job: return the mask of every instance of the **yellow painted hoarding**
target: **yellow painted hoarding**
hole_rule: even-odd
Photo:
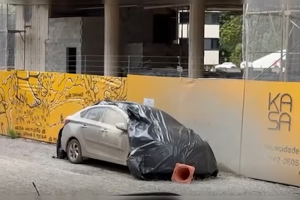
[[[49,142],[56,142],[56,138],[59,130],[62,126],[65,118],[69,115],[73,114],[83,108],[103,99],[118,100],[126,100],[127,90],[126,78],[71,74],[63,73],[43,72],[43,73],[28,71],[12,71],[10,72],[2,71],[1,74],[0,96],[1,104],[0,112],[1,134],[7,134],[8,126],[20,132],[22,137]]]
[[[127,97],[129,101],[144,103],[144,99],[152,99],[155,108],[162,109],[171,115],[187,127],[192,129],[203,138],[208,140],[214,151],[220,168],[223,171],[239,173],[240,161],[240,154],[242,119],[244,80],[204,79],[173,78],[169,77],[160,77],[140,76],[130,75],[128,78],[128,93]]]
[[[103,99],[120,100],[127,100],[142,103],[146,100],[150,100],[154,107],[162,109],[193,130],[209,142],[216,156],[220,169],[224,171],[239,173],[248,177],[300,186],[300,104],[299,83],[269,82],[215,79],[196,79],[144,76],[131,75],[125,78],[46,72],[42,73],[23,71],[0,71],[0,134],[7,134],[9,127],[19,131],[23,137],[42,141],[55,143],[58,132],[67,116],[72,114],[85,107]]]
[[[274,82],[247,81],[245,89],[245,97],[243,121],[242,140],[242,146],[241,173],[247,176],[260,179],[296,185],[300,186],[300,103],[300,92],[299,94],[300,83]]]

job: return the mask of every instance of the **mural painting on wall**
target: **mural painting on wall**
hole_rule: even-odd
[[[103,99],[118,100],[126,100],[127,91],[126,82],[126,78],[85,75],[68,74],[64,73],[43,73],[27,71],[13,71],[9,72],[3,71],[0,74],[1,78],[0,91],[0,121],[1,125],[0,134],[7,134],[8,128],[11,127],[20,132],[22,137],[49,142],[56,142],[56,138],[59,130],[62,126],[65,118],[83,108]]]

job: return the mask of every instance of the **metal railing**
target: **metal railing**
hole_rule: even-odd
[[[188,77],[188,56],[154,56],[132,55],[128,55],[126,56],[114,56],[111,60],[117,61],[110,64],[110,71],[112,71],[119,76],[127,76],[127,74],[133,74],[153,76],[182,77]],[[70,72],[70,67],[74,73],[104,75],[104,55],[80,55],[75,57],[68,57],[64,56],[58,57],[46,57],[45,71],[66,72]],[[205,72],[204,75],[206,77],[211,77],[216,78],[221,77],[226,78],[226,74],[230,72],[231,75],[235,73],[240,75],[240,71],[236,70],[225,69],[221,70],[214,70],[214,66],[218,65],[220,61],[229,60],[224,58],[215,58],[204,58],[205,63],[203,67]],[[69,66],[70,62],[72,66]]]
[[[32,55],[25,53],[25,60],[24,57],[24,53],[12,51],[9,55],[8,63],[12,63],[7,66],[1,66],[2,69],[8,69],[25,70],[40,71],[55,72],[100,75],[105,75],[104,56],[102,55],[87,55],[65,56],[64,55],[58,56],[51,56],[46,54],[46,56]],[[156,56],[128,55],[126,56],[115,56],[109,60],[115,61],[110,63],[109,64],[109,71],[115,75],[125,77],[130,74],[153,76],[176,77],[188,77],[188,57],[184,56]],[[237,64],[237,68],[223,67],[216,69],[214,68],[220,63],[221,65],[224,61],[229,62],[229,59],[224,58],[213,57],[204,58],[205,65],[203,66],[204,70],[204,77],[215,78],[242,78],[242,71]]]

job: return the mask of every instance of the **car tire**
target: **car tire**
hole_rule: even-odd
[[[81,151],[81,147],[79,141],[75,139],[73,139],[68,143],[67,148],[67,157],[70,162],[74,164],[79,164],[83,162],[82,152]]]

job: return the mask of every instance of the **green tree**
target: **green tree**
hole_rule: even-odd
[[[224,56],[226,57],[232,62],[238,66],[239,66],[242,58],[242,39],[243,23],[243,19],[241,15],[236,15],[222,14],[220,17],[220,25],[221,23],[220,32],[220,43],[221,51],[224,52]]]

